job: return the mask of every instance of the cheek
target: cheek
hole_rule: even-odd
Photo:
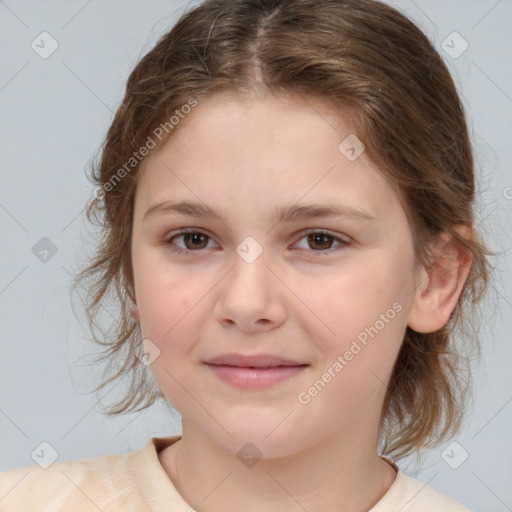
[[[402,258],[396,254],[373,251],[363,255],[345,266],[315,282],[297,279],[296,288],[298,296],[307,298],[306,303],[308,307],[298,321],[311,339],[315,340],[319,364],[317,379],[330,381],[325,387],[330,389],[326,392],[342,406],[339,410],[349,410],[364,402],[388,382],[402,342],[407,322],[405,298],[408,285]]]
[[[199,300],[205,292],[204,288],[198,289],[189,283],[185,284],[179,279],[164,284],[161,280],[156,279],[154,283],[147,286],[143,301],[144,306],[141,312],[141,329],[143,338],[148,338],[158,347],[159,355],[151,364],[150,369],[157,383],[169,402],[173,403],[181,412],[190,410],[190,396],[187,391],[190,387],[189,376],[194,364],[191,360],[194,348],[200,338],[201,318],[208,314],[205,308],[207,302]]]
[[[375,324],[383,315],[394,318],[397,307],[393,310],[393,304],[398,303],[405,309],[403,303],[404,291],[407,287],[403,277],[404,273],[394,259],[389,257],[387,263],[379,251],[372,251],[372,254],[358,255],[336,268],[336,271],[320,276],[310,276],[298,275],[295,281],[289,286],[304,303],[298,303],[297,299],[291,298],[304,313],[303,320],[307,326],[313,326],[317,335],[329,345],[339,343],[340,340],[348,340],[354,338],[366,328]]]
[[[153,339],[162,350],[170,350],[174,347],[186,345],[187,338],[186,333],[190,339],[195,325],[199,325],[196,317],[201,308],[199,307],[201,295],[205,293],[203,288],[198,289],[191,283],[185,284],[178,280],[166,286],[159,280],[155,278],[155,283],[147,286],[144,293],[141,293],[141,304],[139,308],[141,315],[141,329],[144,337]]]
[[[156,338],[158,346],[174,333],[209,288],[205,282],[205,278],[189,274],[179,266],[170,264],[164,247],[154,247],[142,249],[135,249],[133,255],[134,278],[137,301],[141,318],[140,322],[142,333],[145,338]]]
[[[376,397],[385,393],[404,336],[404,311],[399,305],[387,310],[389,314],[384,313],[385,319],[363,325],[356,318],[349,319],[352,323],[345,327],[339,322],[339,334],[323,340],[321,359],[314,376],[310,380],[298,398],[299,403],[308,407],[309,417],[319,417],[327,412],[333,423],[338,425],[347,423],[360,411]]]
[[[171,402],[181,404],[180,395],[183,391],[179,383],[185,383],[195,360],[194,349],[203,337],[202,331],[205,320],[211,313],[212,306],[208,293],[215,284],[214,276],[209,278],[202,274],[187,272],[176,265],[161,260],[155,264],[141,267],[137,292],[137,300],[139,301],[140,325],[143,339],[149,339],[159,349],[159,357],[152,363],[150,368],[159,386]]]

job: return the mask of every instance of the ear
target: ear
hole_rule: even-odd
[[[408,317],[408,326],[416,332],[425,333],[433,332],[445,326],[455,308],[471,268],[472,260],[472,255],[470,250],[466,248],[452,236],[446,233],[442,233],[433,250],[433,262],[429,269],[422,268],[421,274],[418,278],[414,301]],[[459,235],[469,240],[473,238],[473,230],[471,226],[463,225],[453,227]]]

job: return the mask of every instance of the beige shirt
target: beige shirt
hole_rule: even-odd
[[[159,461],[158,452],[178,440],[181,436],[153,438],[140,450],[124,454],[110,455],[81,460],[57,462],[45,469],[37,465],[0,472],[0,512],[7,512],[153,512],[191,512],[195,511],[179,494]],[[441,494],[419,481],[407,476],[393,463],[386,459],[396,468],[397,476],[387,492],[369,512],[469,512],[469,510],[450,498]]]

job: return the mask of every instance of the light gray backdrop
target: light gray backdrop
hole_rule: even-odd
[[[163,32],[168,30],[187,5],[184,1],[68,0],[38,1],[0,0],[0,35],[2,62],[0,69],[0,141],[1,153],[0,218],[1,234],[0,269],[1,352],[0,361],[0,471],[36,464],[31,454],[50,444],[60,460],[80,459],[139,449],[152,437],[180,433],[179,422],[161,405],[137,414],[114,418],[100,415],[99,406],[110,402],[123,385],[113,388],[109,396],[88,394],[97,375],[84,358],[94,347],[83,340],[84,333],[72,310],[69,294],[70,274],[81,260],[89,230],[84,224],[83,207],[91,191],[84,171],[96,153],[121,98],[129,71]],[[482,194],[478,223],[489,236],[492,248],[505,253],[495,261],[499,271],[494,288],[499,300],[497,311],[489,311],[484,329],[483,360],[475,369],[476,406],[467,417],[461,435],[429,454],[418,472],[410,461],[401,464],[402,469],[478,512],[504,512],[512,510],[512,397],[511,356],[512,310],[510,265],[512,193],[512,74],[510,49],[512,45],[512,0],[394,0],[389,3],[400,8],[429,34],[451,69],[468,111]]]

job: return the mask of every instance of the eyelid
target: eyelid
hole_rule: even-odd
[[[341,245],[333,248],[317,251],[309,249],[302,249],[307,252],[315,254],[328,254],[336,251],[352,244],[352,242],[348,236],[343,237],[330,231],[330,230],[322,228],[307,228],[295,234],[294,237],[299,237],[293,245],[297,244],[299,242],[306,236],[310,234],[324,234],[331,237]],[[200,228],[182,228],[173,231],[165,237],[165,243],[172,245],[170,241],[174,238],[178,238],[182,235],[191,234],[201,234],[206,236],[210,240],[216,243],[214,237],[208,234],[207,230]],[[179,248],[180,247],[171,249],[175,252],[180,253],[185,253],[191,255],[195,253],[201,254],[204,250],[203,248],[197,251]]]
[[[344,237],[327,229],[319,228],[307,228],[299,232],[299,234],[302,235],[301,238],[306,235],[310,234],[314,234],[318,233],[322,234],[326,234],[341,242],[350,243],[350,239],[346,234]]]
[[[165,236],[164,243],[172,246],[171,239],[178,238],[183,235],[190,234],[201,234],[206,236],[207,238],[215,243],[217,243],[214,238],[214,237],[209,234],[208,231],[202,228],[181,228],[173,231]],[[172,249],[174,252],[188,253],[190,254],[195,252],[200,253],[205,249],[194,251],[181,248],[177,247]]]
[[[310,234],[318,234],[327,235],[340,244],[336,247],[332,247],[328,249],[321,250],[303,249],[304,251],[318,255],[328,255],[351,245],[351,241],[339,235],[334,233],[329,230],[321,228],[309,228],[299,232],[300,238],[293,244],[295,245],[302,240],[302,239]]]

